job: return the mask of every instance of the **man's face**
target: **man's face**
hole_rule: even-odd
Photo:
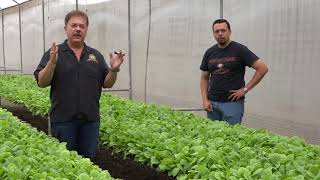
[[[223,46],[224,45],[229,42],[230,38],[231,32],[228,28],[227,24],[225,23],[219,23],[215,24],[212,28],[213,28],[213,33],[214,37],[219,45]]]
[[[87,32],[88,28],[87,24],[86,19],[81,16],[75,16],[71,17],[67,24],[66,24],[64,28],[68,38],[68,42],[72,44],[76,44],[83,43],[85,39]]]

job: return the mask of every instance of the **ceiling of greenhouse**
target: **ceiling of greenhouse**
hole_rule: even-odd
[[[4,9],[9,7],[17,5],[27,1],[30,1],[28,0],[0,0],[0,9]]]

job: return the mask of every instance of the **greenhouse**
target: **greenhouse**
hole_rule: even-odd
[[[319,117],[320,97],[320,85],[316,79],[320,77],[320,61],[316,59],[320,53],[319,21],[316,17],[320,14],[320,1],[315,0],[119,0],[0,0],[0,179],[126,179],[130,180],[143,179],[235,179],[283,179],[287,180],[302,179],[320,179],[320,121]],[[233,78],[223,77],[223,70],[234,57],[215,59],[215,53],[232,45],[246,49],[242,64],[245,85],[239,89],[232,89],[232,97],[239,97],[244,107],[242,122],[234,125],[225,120],[217,121],[209,119],[205,108],[219,109],[211,97],[223,97],[210,94],[221,82],[234,82]],[[70,144],[57,137],[57,124],[70,121],[57,121],[56,113],[67,119],[68,115],[79,122],[90,123],[96,109],[98,144],[93,159],[80,151],[72,149]],[[231,41],[227,41],[226,46],[221,43],[225,38],[222,33],[229,33]],[[264,64],[266,68],[262,75],[257,62]],[[77,59],[73,70],[70,64],[72,58]],[[204,93],[210,100],[210,105],[203,100]],[[215,24],[217,19],[226,19],[231,25],[223,21]],[[212,61],[218,61],[216,67],[209,66]],[[69,12],[79,13],[66,19]],[[79,42],[84,50],[77,52]],[[203,64],[207,59],[209,71]],[[208,55],[212,49],[217,49],[213,54]],[[217,68],[214,75],[210,68]],[[208,86],[202,85],[205,79]],[[251,64],[249,58],[255,58]],[[98,96],[91,96],[93,91]],[[71,90],[76,95],[70,95]]]

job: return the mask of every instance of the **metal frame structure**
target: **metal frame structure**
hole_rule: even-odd
[[[148,18],[148,29],[147,46],[146,56],[145,75],[144,98],[144,102],[147,103],[147,88],[148,68],[149,52],[150,40],[151,24],[152,12],[151,8],[152,0],[148,0],[149,4]],[[199,107],[195,108],[174,108],[175,110],[180,111],[204,111],[204,109]],[[220,18],[223,18],[223,0],[220,0]],[[130,10],[130,5],[129,8]]]
[[[120,91],[129,93],[129,99],[132,99],[132,68],[131,41],[132,43],[131,34],[131,7],[130,0],[128,0],[128,50],[129,58],[128,56],[129,70],[129,88],[127,89],[108,89],[110,90],[104,89],[103,91],[109,92],[111,91],[115,91],[119,92]],[[20,55],[20,63],[21,69],[6,69],[5,57],[4,46],[4,38],[2,40],[3,49],[3,53],[4,67],[0,67],[0,72],[4,71],[5,75],[9,71],[21,72],[21,74],[25,74],[23,72],[23,59],[21,30],[21,4],[25,3],[26,2],[20,3],[19,3],[15,0],[11,0],[16,3],[19,8],[19,21]],[[148,21],[148,34],[147,43],[146,62],[145,67],[146,69],[145,73],[144,102],[147,103],[147,90],[148,68],[149,52],[150,40],[151,26],[152,10],[151,5],[153,0],[149,0]],[[195,107],[197,108],[174,108],[175,110],[180,111],[203,111],[203,109],[199,107]],[[45,32],[44,11],[44,0],[41,1],[42,9],[42,26],[43,32]],[[220,0],[220,18],[223,18],[223,0]],[[4,37],[4,27],[3,19],[4,15],[2,10],[0,6],[0,10],[2,11],[2,37]],[[45,33],[43,33],[43,52],[45,52]],[[75,0],[76,4],[75,5],[77,10],[79,6],[78,0]]]
[[[5,73],[10,72],[19,72],[22,74],[26,74],[24,73],[23,72],[23,65],[22,44],[21,23],[21,4],[25,3],[26,2],[20,3],[19,3],[15,0],[11,1],[15,2],[19,9],[19,35],[20,43],[19,41],[20,51],[20,69],[7,69],[6,67],[5,52],[4,46],[5,46],[4,38],[2,39],[3,51],[3,56],[4,66],[0,68],[0,73],[1,71]],[[114,91],[124,91],[129,93],[129,99],[132,99],[132,77],[131,50],[131,31],[130,6],[130,0],[128,0],[128,45],[129,53],[128,51],[129,57],[129,88],[127,89],[112,89],[108,90],[104,89],[103,91],[109,91],[107,92]],[[42,11],[42,26],[43,32],[45,32],[44,11],[44,0],[41,1]],[[7,7],[3,9],[0,7],[2,18],[2,23],[1,21],[2,29],[2,37],[4,37],[4,27],[3,18],[4,20],[3,10],[11,7]],[[43,52],[45,52],[45,43],[46,45],[45,38],[45,33],[43,33]],[[74,0],[76,1],[76,9],[78,9],[78,0]],[[27,74],[25,75],[29,75],[31,74]]]
[[[6,69],[5,57],[4,40],[4,26],[3,19],[4,21],[3,9],[0,7],[1,12],[2,16],[2,23],[1,21],[2,29],[2,36],[3,54],[3,58],[4,66],[0,68],[4,68],[2,69],[0,69],[0,73],[2,71],[6,74],[8,72],[21,72],[19,73],[23,74],[23,67],[22,50],[22,42],[21,25],[21,4],[23,4],[16,1],[17,0],[13,0],[11,1],[17,4],[14,6],[18,6],[19,10],[19,36],[20,44],[19,42],[20,52],[20,69]],[[4,9],[12,7],[11,5],[10,7],[7,7]],[[26,0],[25,2],[27,2]]]

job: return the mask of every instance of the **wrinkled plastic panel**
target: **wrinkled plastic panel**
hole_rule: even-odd
[[[19,9],[16,5],[16,7],[13,7],[3,10],[4,16],[3,20],[4,26],[4,46],[5,62],[6,70],[10,71],[17,70],[21,70],[20,45],[19,24]]]
[[[200,94],[199,85],[200,72],[199,68],[205,50],[213,44],[213,39],[211,31],[212,22],[219,17],[220,0],[178,0],[174,1],[170,0],[153,0],[151,7],[151,27],[149,53],[147,65],[147,102],[159,103],[179,108],[200,108],[202,103]],[[144,80],[146,69],[145,67],[146,61],[149,15],[149,5],[147,0],[136,0],[132,2],[132,32],[134,36],[132,40],[133,56],[133,80],[134,94],[135,98],[143,99],[144,93]]]
[[[110,65],[109,53],[112,53],[116,50],[121,50],[125,52],[125,59],[126,59],[121,67],[121,72],[117,78],[117,82],[112,89],[129,89],[129,78],[128,63],[129,65],[128,56],[129,58],[128,49],[128,0],[111,0],[107,1],[97,0],[90,1],[84,0],[79,0],[79,9],[83,11],[87,12],[89,19],[89,26],[86,41],[88,45],[99,50],[103,54],[108,65]],[[124,93],[127,95],[129,93]]]
[[[0,12],[0,73],[2,72],[4,65],[3,49],[3,35],[2,20],[2,12]]]
[[[253,127],[266,127],[282,134],[297,135],[307,138],[310,142],[319,143],[320,131],[319,111],[320,101],[320,97],[318,93],[320,90],[320,84],[317,83],[320,76],[320,63],[319,59],[320,39],[318,30],[320,26],[319,15],[320,2],[316,0],[303,1],[297,0],[264,0],[256,1],[252,0],[242,1],[232,0],[230,1],[224,1],[224,17],[230,20],[233,34],[233,39],[245,44],[269,65],[269,72],[265,78],[253,91],[248,94],[246,110],[248,117],[246,123]],[[253,70],[247,76],[247,81],[253,76]]]
[[[45,49],[48,50],[51,46],[54,41],[58,44],[63,42],[67,37],[64,30],[64,20],[65,16],[69,11],[77,9],[76,8],[76,0],[45,0],[44,5],[44,18],[45,24],[44,22],[45,28]]]
[[[23,72],[27,74],[32,74],[36,68],[39,63],[44,51],[43,44],[43,32],[42,11],[41,0],[34,0],[24,3],[21,7],[21,17],[22,25],[21,23],[22,44],[23,66]]]

